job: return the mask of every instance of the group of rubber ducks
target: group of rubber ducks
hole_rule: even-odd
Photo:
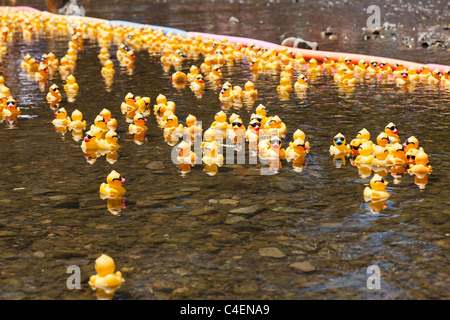
[[[10,89],[5,85],[5,81],[3,76],[0,76],[0,122],[4,122],[6,119],[7,127],[12,128],[17,124],[17,119],[20,115],[20,108],[17,107],[16,101],[11,95]]]
[[[391,196],[385,189],[388,184],[384,179],[389,173],[395,178],[394,183],[399,183],[399,180],[403,174],[408,173],[415,176],[415,183],[420,189],[424,189],[428,181],[428,175],[432,172],[432,168],[429,164],[429,159],[423,148],[419,146],[419,142],[417,138],[413,136],[409,137],[402,145],[398,134],[398,130],[396,125],[391,122],[385,128],[377,137],[375,143],[370,140],[370,132],[364,128],[358,132],[356,138],[346,145],[346,137],[339,132],[333,139],[333,144],[330,148],[330,154],[334,156],[333,161],[337,161],[338,168],[341,162],[345,165],[345,158],[350,156],[352,165],[357,166],[362,179],[370,176],[373,170],[375,174],[370,182],[370,187],[365,188],[364,193],[365,200],[372,202],[370,206],[372,212],[378,212],[385,208],[385,200]]]

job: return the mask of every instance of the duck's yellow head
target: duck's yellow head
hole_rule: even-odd
[[[17,108],[16,107],[16,103],[15,99],[10,96],[10,97],[7,98],[6,102],[6,106],[11,109]]]
[[[165,95],[159,94],[156,99],[156,103],[158,104],[162,104],[166,105],[167,103],[167,99]]]
[[[305,134],[302,130],[298,129],[294,132],[293,137],[294,141],[300,138],[300,139],[304,140],[306,139],[306,135]]]
[[[110,130],[106,133],[105,138],[105,140],[109,143],[117,143],[118,139],[120,138],[116,132],[112,130]]]
[[[227,117],[225,113],[223,111],[219,111],[221,112],[216,113],[214,118],[216,122],[225,122],[227,121]]]
[[[301,154],[305,152],[305,141],[303,139],[299,138],[296,138],[292,144],[292,146],[295,151],[296,152]]]
[[[106,122],[105,118],[99,115],[97,115],[94,121],[95,126],[103,130],[106,130],[107,128]]]
[[[348,57],[345,57],[344,61],[345,65],[349,66],[352,65],[352,59]]]
[[[195,80],[194,80],[196,83],[201,85],[201,83],[202,85],[204,81],[204,77],[200,74],[198,74],[195,78]]]
[[[366,129],[364,128],[358,132],[356,138],[362,140],[368,140],[366,141],[370,140],[370,132]]]
[[[372,154],[372,146],[367,142],[363,142],[359,147],[359,154],[362,156],[366,156],[366,157]]]
[[[309,60],[308,65],[309,68],[313,68],[317,66],[317,60],[314,58],[313,58]]]
[[[308,80],[305,75],[302,74],[301,73],[297,79],[297,82],[300,84],[304,84],[306,85]]]
[[[439,69],[435,69],[434,71],[433,69],[432,75],[434,78],[440,80],[440,79],[442,75],[442,74]]]
[[[67,113],[65,109],[65,108],[61,107],[63,108],[58,109],[54,114],[57,120],[58,119],[62,119],[60,120],[67,118]]]
[[[388,136],[385,132],[384,132],[381,132],[377,137],[377,144],[383,147],[386,147],[387,143],[388,145],[390,140]]]
[[[108,109],[104,108],[99,114],[101,116],[107,121],[109,121],[111,118],[111,113]]]
[[[428,164],[429,160],[428,156],[423,150],[423,148],[420,148],[419,152],[416,154],[415,161],[416,165],[422,165],[426,166]]]
[[[370,187],[375,191],[383,191],[386,187],[388,184],[388,182],[384,180],[384,178],[377,174],[376,173],[372,179],[371,179],[370,183]]]
[[[353,139],[350,143],[350,148],[353,155],[361,154],[360,153],[360,148],[362,144],[362,141],[360,139],[356,138],[357,139]]]
[[[82,121],[83,117],[83,114],[77,109],[75,109],[72,113],[71,115],[72,121]]]
[[[246,91],[250,91],[255,89],[255,86],[253,82],[249,81],[247,81],[244,86]]]
[[[388,124],[385,128],[385,132],[388,136],[392,135],[396,135],[398,134],[398,130],[396,125],[392,122]]]
[[[399,158],[403,158],[405,155],[405,150],[404,146],[399,143],[394,143],[396,144],[393,144],[390,150],[390,153],[395,157]]]
[[[419,143],[418,139],[414,136],[412,136],[408,138],[404,144],[405,150],[407,151],[411,149],[418,149]]]
[[[386,148],[379,145],[377,145],[374,149],[374,155],[376,159],[381,160],[386,160],[389,154],[389,152]]]
[[[204,140],[207,142],[211,142],[216,140],[216,136],[217,134],[215,130],[211,128],[208,128],[204,133]]]
[[[291,81],[288,77],[282,77],[280,80],[280,85],[282,86],[286,86],[290,85]]]
[[[189,114],[186,119],[186,125],[189,127],[196,125],[197,119],[194,115],[190,114]]]
[[[136,99],[135,95],[130,92],[125,96],[125,101],[127,104],[131,104],[131,105],[135,104],[137,99]]]
[[[178,125],[178,119],[176,115],[172,113],[167,117],[166,124],[166,126],[169,127],[177,127]]]
[[[415,160],[418,153],[420,152],[419,149],[416,149],[412,148],[406,151],[406,158],[409,164],[415,164]]]
[[[98,258],[96,259],[95,264],[95,269],[98,275],[98,276],[102,277],[106,277],[106,276],[114,273],[115,269],[115,265],[114,260],[110,257],[104,254],[103,254]]]
[[[260,116],[265,117],[267,116],[268,112],[267,108],[262,104],[259,104],[256,109],[256,114]]]
[[[113,170],[107,177],[107,181],[109,185],[110,185],[113,187],[117,187],[122,185],[125,181],[125,180],[117,171]]]
[[[225,94],[229,94],[230,93],[232,89],[232,85],[228,82],[225,82],[223,85],[220,93],[223,95]]]
[[[423,65],[421,69],[421,74],[426,74],[430,73],[429,68],[427,65]]]
[[[135,125],[138,126],[144,126],[147,121],[147,119],[140,113],[136,113],[136,114],[133,119]]]
[[[114,65],[112,61],[108,59],[108,60],[105,61],[105,68],[109,69],[113,69]]]
[[[367,66],[366,62],[362,59],[358,62],[358,66],[361,68],[365,69]]]
[[[50,86],[49,91],[50,89],[50,92],[57,94],[59,93],[59,88],[56,84],[52,84],[54,85]]]
[[[194,75],[195,75],[199,74],[199,70],[197,66],[193,65],[190,67],[190,73]]]
[[[333,142],[336,147],[342,146],[346,144],[346,140],[345,136],[340,133],[339,133],[333,138]]]
[[[72,74],[70,75],[66,78],[66,82],[68,85],[72,85],[75,84],[76,80],[74,76]]]

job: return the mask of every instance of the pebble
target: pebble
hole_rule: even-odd
[[[224,223],[227,224],[231,225],[234,224],[244,221],[248,220],[243,217],[239,216],[230,216],[232,217],[227,217]]]
[[[163,161],[153,161],[146,165],[146,169],[147,168],[151,170],[160,170],[165,169],[165,166]]]
[[[223,205],[232,205],[237,206],[239,202],[240,201],[229,199],[222,199],[218,201],[220,202],[219,203]]]
[[[294,262],[288,266],[298,272],[303,273],[311,272],[315,270],[315,268],[310,262],[307,261],[303,262]]]
[[[207,214],[215,212],[217,212],[216,208],[207,206],[201,209],[196,209],[189,212],[188,215],[192,215],[195,216]]]
[[[218,200],[216,199],[209,199],[208,203],[209,202],[211,204],[217,204],[218,202]]]
[[[237,209],[230,210],[229,213],[234,214],[249,214],[247,215],[255,214],[265,209],[265,206],[258,204],[252,206],[239,208]]]
[[[282,251],[275,247],[267,247],[265,248],[260,248],[259,250],[259,254],[264,257],[281,258],[287,257],[286,256]]]

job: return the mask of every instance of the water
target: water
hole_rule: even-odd
[[[134,143],[120,110],[120,104],[127,93],[151,97],[153,103],[160,92],[176,103],[176,113],[181,123],[191,112],[208,127],[220,107],[218,92],[209,87],[199,101],[188,88],[178,91],[171,84],[155,57],[137,51],[135,75],[130,76],[117,67],[111,92],[105,91],[97,45],[87,40],[74,72],[81,89],[74,103],[62,102],[69,114],[78,107],[90,127],[101,108],[109,108],[119,123],[117,132],[121,137],[118,161],[111,166],[103,156],[90,165],[69,132],[63,136],[55,131],[51,122],[54,117],[45,100],[48,88],[42,93],[34,81],[28,81],[19,64],[26,53],[38,56],[52,50],[58,59],[66,52],[68,39],[44,39],[28,44],[19,36],[8,52],[0,68],[25,117],[19,119],[16,129],[7,129],[4,122],[0,128],[1,215],[0,294],[1,299],[97,299],[86,282],[94,272],[94,260],[103,253],[112,256],[127,282],[116,292],[115,299],[380,299],[448,299],[449,197],[449,143],[445,136],[448,131],[449,92],[422,85],[407,94],[390,83],[366,81],[348,95],[341,95],[330,76],[319,76],[302,99],[292,94],[290,100],[281,101],[276,94],[277,77],[261,75],[255,82],[259,95],[254,107],[263,102],[273,114],[278,114],[288,127],[288,134],[283,143],[286,148],[296,128],[303,129],[312,147],[305,168],[300,173],[284,162],[280,174],[269,176],[255,175],[255,165],[224,165],[214,177],[206,175],[202,166],[195,166],[189,174],[182,177],[170,158],[171,147],[166,144],[153,116],[148,123],[147,141],[141,146]],[[276,5],[279,15],[271,14],[271,6],[222,2],[197,6],[170,3],[137,4],[128,15],[118,3],[112,9],[93,1],[85,3],[90,16],[147,22],[190,30],[235,34],[273,41],[284,31],[282,24],[268,21],[298,21],[291,13],[294,6],[310,21],[303,32],[315,36],[322,25],[313,13],[316,5],[330,11],[326,4],[286,3]],[[375,138],[390,121],[397,124],[402,141],[414,134],[429,156],[433,171],[424,190],[415,185],[413,177],[407,174],[396,182],[388,175],[390,198],[381,214],[372,214],[362,192],[372,177],[362,178],[349,162],[337,169],[327,151],[335,134],[341,132],[350,140],[365,126]],[[397,48],[388,40],[368,44],[360,38],[321,45],[321,49],[368,53],[426,62],[450,64],[448,52]],[[119,216],[110,215],[97,190],[113,168],[126,178],[126,207]],[[242,86],[252,76],[245,61],[243,66],[223,68],[225,78],[233,84]],[[366,268],[375,263],[381,268],[381,291],[368,291]],[[68,265],[81,266],[82,290],[66,289]],[[290,267],[291,263],[309,261],[316,268],[312,273],[298,273]],[[231,215],[230,210],[248,207],[255,204],[263,205],[256,213]],[[247,125],[252,109],[244,108],[226,110],[227,115],[237,112]],[[263,257],[264,248],[278,248],[285,256],[280,258]],[[348,4],[335,4],[338,13],[352,7],[361,20],[365,12]],[[232,14],[242,21],[238,30],[233,30],[227,21]],[[186,60],[183,65],[184,72],[194,63],[199,65],[200,61]],[[238,205],[214,203],[224,199],[234,199]],[[142,15],[148,5],[155,9],[152,14]],[[62,87],[63,83],[58,76],[53,82]],[[349,36],[358,33],[349,26]],[[249,15],[249,6],[257,10]],[[256,19],[267,22],[258,26]]]

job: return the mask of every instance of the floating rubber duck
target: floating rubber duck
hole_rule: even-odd
[[[291,162],[289,161],[295,160],[300,158],[304,158],[306,154],[305,151],[306,145],[305,147],[305,142],[302,138],[298,138],[291,143],[289,143],[289,148],[286,148],[285,155],[286,161]]]
[[[366,62],[365,62],[362,58],[354,68],[354,72],[358,75],[362,76],[365,75],[367,66]]]
[[[219,145],[214,143],[208,143],[203,149],[203,153],[202,162],[209,166],[214,165],[212,164],[219,166],[219,167],[223,165],[224,159],[223,155],[219,152]]]
[[[185,55],[184,54],[182,51],[178,49],[178,50],[175,51],[173,55],[172,53],[171,59],[171,62],[173,66],[177,69],[181,67],[182,63],[184,60]]]
[[[122,59],[120,63],[122,67],[123,66],[127,68],[126,69],[130,72],[129,73],[135,68],[135,57],[134,52],[133,50],[129,50],[128,52],[127,50],[127,55]]]
[[[265,127],[266,130],[267,128],[268,133],[273,135],[275,133],[281,137],[283,138],[286,136],[287,132],[287,127],[277,115],[274,116],[269,118],[268,117]]]
[[[396,83],[398,86],[402,86],[409,85],[411,82],[409,75],[407,71],[402,71],[400,77],[396,78]]]
[[[107,47],[103,47],[100,49],[100,53],[98,54],[98,58],[99,58],[103,66],[105,63],[105,62],[109,60],[110,56],[109,52]]]
[[[342,154],[346,155],[350,154],[350,148],[347,144],[346,146],[346,141],[345,136],[344,136],[340,133],[338,133],[333,139],[333,141],[334,145],[330,146],[330,154],[333,155],[337,155]]]
[[[200,122],[199,124],[196,117],[190,114],[189,114],[186,119],[186,124],[185,133],[189,136],[185,139],[189,142],[193,142],[196,141],[201,138],[202,131],[202,127]]]
[[[105,118],[99,115],[98,114],[94,120],[94,124],[92,126],[91,124],[90,130],[96,137],[98,141],[101,141],[99,140],[104,139],[106,134],[109,130],[107,126]]]
[[[293,136],[293,140],[301,139],[301,140],[305,141],[305,152],[306,154],[309,153],[310,149],[310,144],[307,140],[306,142],[306,136],[304,132],[302,130],[298,129],[294,132]]]
[[[59,92],[59,87],[55,84],[54,84],[49,88],[49,92],[46,97],[47,102],[50,104],[50,107],[58,107],[62,97],[60,91]]]
[[[215,121],[211,124],[210,128],[216,130],[217,137],[218,139],[222,139],[226,137],[226,131],[228,128],[227,116],[226,115],[223,111],[219,111],[221,112],[216,113],[214,119]]]
[[[217,81],[222,79],[223,78],[221,69],[219,65],[214,65],[212,68],[210,73],[209,74],[209,80],[213,81]]]
[[[82,151],[85,153],[93,153],[90,151],[95,151],[94,154],[97,153],[98,147],[97,139],[94,133],[90,131],[89,131],[85,133],[85,136],[82,142],[81,147]],[[94,160],[96,158],[95,156]]]
[[[321,66],[319,66],[316,59],[313,58],[309,60],[308,65],[307,72],[311,74],[312,73],[320,73],[321,71]]]
[[[355,162],[358,164],[372,164],[374,157],[372,154],[372,145],[368,142],[364,142],[360,145],[359,150],[359,155],[360,156],[356,157]]]
[[[375,174],[371,180],[370,183],[370,187],[366,187],[364,190],[364,195],[365,199],[376,200],[384,200],[389,199],[390,195],[385,189],[388,184],[388,182],[384,180],[385,179],[377,174]]]
[[[189,165],[193,167],[197,162],[197,155],[193,152],[191,150],[191,145],[185,141],[181,141],[177,146],[178,154],[177,160],[179,165]]]
[[[404,165],[407,161],[405,153],[405,149],[404,146],[399,143],[395,143],[391,146],[390,151],[390,153],[387,159],[390,162],[395,165]]]
[[[55,118],[52,122],[54,126],[61,127],[67,127],[70,122],[70,118],[67,115],[67,110],[66,112],[65,108],[60,108],[55,113],[54,112]]]
[[[211,71],[212,67],[213,67],[211,58],[209,57],[205,57],[205,59],[201,66],[200,65],[201,72],[205,73],[204,74],[212,72]]]
[[[377,144],[388,149],[389,150],[391,145],[390,144],[390,139],[388,135],[384,132],[381,132],[377,137]]]
[[[117,60],[120,62],[127,54],[127,50],[126,50],[127,48],[125,44],[121,44],[118,49],[116,53]]]
[[[392,74],[393,72],[392,68],[389,65],[386,61],[382,61],[379,66],[381,74],[386,75]]]
[[[244,86],[243,97],[245,99],[251,99],[256,100],[258,96],[258,92],[255,88],[255,86],[253,82],[249,81],[247,81]]]
[[[406,160],[410,167],[411,166],[415,164],[415,160],[416,156],[419,152],[421,150],[412,148],[406,151],[405,149]]]
[[[83,120],[83,114],[77,109],[76,109],[72,112],[71,116],[71,120],[68,124],[69,129],[74,130],[86,129],[86,121]]]
[[[40,66],[39,66],[38,70],[35,74],[35,80],[39,82],[43,82],[47,81],[48,77],[48,69],[46,66],[42,65]]]
[[[113,170],[107,177],[107,183],[102,183],[100,187],[100,192],[102,199],[111,198],[115,198],[123,195],[126,191],[122,186],[124,184],[125,180],[117,171]]]
[[[20,116],[20,108],[17,107],[15,99],[10,96],[10,97],[7,98],[6,104],[6,108],[4,108],[2,113],[2,117],[14,118],[18,118],[16,117]]]
[[[190,87],[192,91],[196,92],[203,91],[205,87],[204,79],[202,75],[200,74],[198,74],[192,82],[191,81]]]
[[[104,66],[101,70],[101,73],[104,78],[112,78],[114,75],[115,74],[114,65],[112,61],[108,59],[108,60],[105,61]]]
[[[32,58],[30,54],[26,54],[22,62],[21,63],[21,67],[27,70],[28,68],[29,70],[29,60]]]
[[[310,86],[307,84],[308,80],[303,74],[300,74],[295,84],[294,85],[295,90],[301,91],[305,91]]]
[[[324,70],[330,70],[330,69],[335,67],[336,65],[335,61],[329,57],[327,56],[326,56],[323,58],[322,67]]]
[[[118,139],[120,138],[115,131],[110,130],[105,134],[105,138],[100,140],[97,140],[98,145],[98,149],[103,150],[115,150],[120,148],[120,146],[118,143]]]
[[[434,85],[440,84],[442,74],[439,69],[435,69],[430,75],[428,78],[428,83],[431,84],[436,84]]]
[[[432,172],[432,167],[428,164],[429,160],[428,156],[423,150],[423,148],[420,148],[419,152],[416,154],[415,159],[415,165],[413,165],[410,169],[410,171],[414,174],[428,174]]]
[[[64,89],[68,96],[75,97],[73,96],[77,95],[79,89],[79,85],[76,82],[76,80],[74,76],[73,75],[69,75],[66,79],[66,84],[64,85]]]
[[[115,268],[114,260],[110,257],[104,254],[95,260],[95,269],[98,274],[90,276],[89,284],[93,290],[103,290],[109,296],[114,295],[114,293],[122,284],[125,281],[120,271],[114,272]]]
[[[345,75],[345,73],[348,69],[347,67],[343,66],[342,66],[338,68],[338,72],[335,74],[334,75],[334,81],[339,83],[340,82],[344,79]]]
[[[372,167],[385,167],[389,165],[390,164],[387,158],[389,154],[389,152],[387,148],[380,146],[375,146],[374,151],[374,158],[371,164],[372,164]]]
[[[236,144],[241,145],[244,143],[245,139],[245,128],[242,120],[237,114],[236,116],[238,117],[234,117],[230,116],[230,125],[228,130],[227,131],[227,138],[232,141]]]
[[[371,147],[373,146],[373,142],[370,139],[371,136],[369,131],[366,129],[364,128],[358,132],[356,136],[356,138],[360,140],[362,143],[367,142],[369,143]]]
[[[144,116],[148,116],[150,113],[150,105],[151,101],[150,97],[137,97],[137,103],[136,103],[138,107],[137,112],[141,113]]]
[[[219,95],[219,100],[224,103],[228,103],[233,101],[234,99],[233,89],[231,84],[228,82],[227,82],[223,84],[223,85]]]
[[[246,140],[250,142],[256,142],[257,144],[259,137],[259,131],[262,125],[260,121],[257,119],[251,119],[251,120],[245,134]]]
[[[423,65],[425,66],[422,66],[421,71],[419,74],[420,81],[423,82],[427,82],[429,77],[430,77],[431,73],[428,66],[427,65]]]
[[[200,74],[200,71],[198,67],[194,65],[193,64],[190,68],[190,72],[187,74],[187,78],[188,82],[193,82],[195,80],[196,76]]]
[[[99,114],[99,116],[103,117],[105,121],[107,128],[110,130],[116,131],[117,127],[117,123],[116,119],[112,118],[111,112],[108,109],[104,108]]]
[[[178,123],[178,118],[175,114],[171,113],[167,118],[166,123],[165,121],[164,133],[165,141],[169,143],[170,144],[171,143],[178,142],[179,138],[183,135],[184,131],[184,126]]]
[[[288,78],[292,83],[294,76],[294,69],[292,65],[289,65],[284,68],[284,69],[280,74],[280,79],[286,77],[284,78]]]
[[[277,88],[277,92],[281,94],[284,93],[288,93],[292,92],[292,87],[291,82],[289,78],[281,78],[280,80],[280,84]]]
[[[371,61],[370,61],[369,65],[366,69],[366,74],[368,74],[370,76],[374,76],[381,71],[378,65],[377,61],[373,60]]]
[[[416,83],[420,81],[420,77],[415,68],[411,67],[407,70],[409,78],[408,77],[411,82]]]
[[[187,77],[185,73],[180,71],[178,71],[173,74],[172,75],[171,80],[175,87],[176,86],[178,88],[182,88],[187,85],[188,82]]]
[[[73,68],[71,64],[69,64],[69,60],[65,57],[62,57],[60,61],[59,72],[61,76],[62,80],[64,80],[73,72]]]
[[[129,127],[129,133],[132,134],[140,134],[145,132],[149,129],[148,128],[145,124],[146,124],[147,120],[141,113],[136,113],[135,117],[133,118],[134,124],[130,124]]]
[[[403,145],[405,148],[405,150],[406,152],[410,150],[411,149],[418,149],[419,145],[419,142],[415,136],[412,136],[408,138]]]
[[[121,103],[121,108],[122,114],[126,115],[127,122],[132,122],[135,115],[135,113],[138,108],[136,104],[137,99],[136,99],[135,95],[130,92],[125,96],[125,101]]]
[[[351,141],[349,145],[352,157],[358,156],[359,155],[359,151],[360,147],[361,146],[363,142],[360,139],[356,138]]]
[[[398,132],[397,126],[391,122],[385,128],[385,132],[389,138],[389,143],[392,144],[393,144],[400,141],[400,140],[397,134]]]
[[[348,86],[356,86],[357,84],[357,79],[352,75],[354,75],[352,70],[349,70],[345,71],[343,79],[341,81],[343,85]]]

